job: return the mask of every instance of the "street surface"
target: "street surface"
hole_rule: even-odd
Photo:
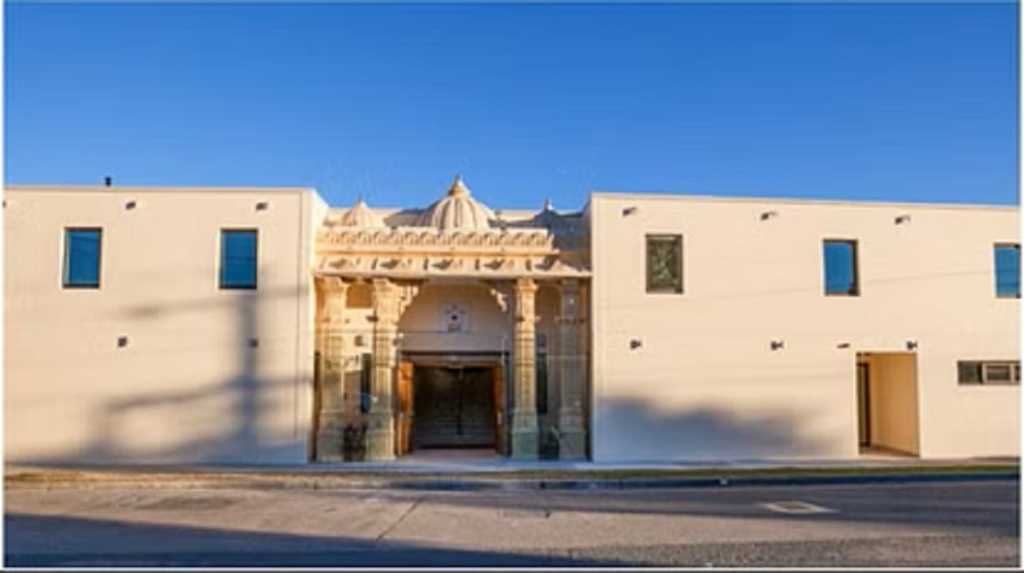
[[[1019,562],[1018,481],[703,488],[608,491],[521,491],[429,492],[384,490],[100,488],[10,489],[6,492],[5,541],[7,566],[488,566],[613,566],[617,565],[742,566],[1017,566]]]

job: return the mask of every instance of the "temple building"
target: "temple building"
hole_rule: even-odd
[[[470,451],[495,459],[615,462],[762,459],[848,459],[871,454],[932,458],[1019,455],[1020,252],[1018,207],[594,193],[579,210],[556,210],[549,200],[535,210],[493,210],[458,177],[436,202],[420,208],[385,208],[359,200],[350,206],[329,207],[312,188],[7,187],[4,204],[5,449],[8,463],[319,463],[398,460],[424,452]]]

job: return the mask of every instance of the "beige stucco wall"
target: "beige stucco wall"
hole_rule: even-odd
[[[17,462],[299,462],[306,461],[311,407],[313,301],[310,280],[314,231],[327,208],[312,191],[301,189],[136,189],[116,188],[21,188],[5,190],[5,458]],[[63,228],[67,226],[103,227],[101,289],[64,290],[61,286]],[[259,287],[257,291],[219,290],[219,230],[227,226],[259,229]],[[117,337],[129,336],[128,347],[118,348]],[[267,210],[255,210],[257,201],[270,202]],[[129,199],[138,203],[134,210],[124,208]],[[258,348],[249,348],[250,338],[258,339]]]
[[[850,457],[857,456],[856,352],[903,352],[908,340],[918,341],[917,357],[920,454],[925,457],[1019,454],[1019,388],[1015,386],[959,387],[956,380],[957,359],[1019,359],[1019,300],[995,298],[993,244],[1020,241],[1017,209],[1002,208],[703,198],[597,193],[591,199],[593,274],[593,443],[595,460]],[[684,244],[684,295],[645,293],[645,234],[680,233]],[[826,238],[858,239],[861,297],[826,297],[823,293],[822,241]],[[896,226],[895,217],[910,213],[911,222]],[[785,349],[771,351],[771,340],[784,340]],[[760,220],[765,211],[775,211],[777,216]],[[643,347],[630,350],[633,339]]]

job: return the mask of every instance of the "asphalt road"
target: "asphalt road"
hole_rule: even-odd
[[[733,566],[1017,566],[1019,562],[1018,481],[977,482],[857,485],[740,487],[620,491],[512,492],[453,492],[197,489],[19,489],[6,491],[5,546],[7,566],[487,566],[605,566],[626,565]]]

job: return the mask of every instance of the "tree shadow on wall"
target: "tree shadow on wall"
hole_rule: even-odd
[[[113,317],[127,333],[143,329],[152,331],[170,327],[160,321],[172,318],[175,329],[191,322],[190,333],[210,326],[205,314],[223,315],[223,307],[232,309],[234,333],[230,338],[229,354],[211,357],[217,351],[199,335],[197,344],[183,332],[170,345],[147,348],[145,339],[118,350],[108,360],[126,360],[138,363],[131,372],[145,372],[136,379],[119,380],[118,395],[93,408],[83,445],[58,454],[12,460],[17,463],[48,465],[124,463],[255,463],[282,462],[300,463],[305,461],[308,437],[299,431],[300,384],[306,383],[296,371],[293,378],[267,375],[272,359],[279,372],[283,360],[301,366],[298,348],[291,335],[277,336],[261,326],[261,317],[277,309],[266,309],[268,301],[292,300],[298,305],[300,292],[293,288],[271,290],[263,288],[257,291],[220,292],[220,296],[122,309]],[[234,364],[232,375],[220,381],[195,385],[195,378],[206,376],[199,362],[212,363],[219,360]],[[167,355],[177,356],[174,372],[153,372],[147,355],[161,355],[158,363],[167,364]],[[183,389],[156,393],[148,389],[153,377],[160,379],[164,388],[169,386],[166,380],[180,381]],[[132,437],[135,430],[145,432],[147,441],[158,445],[140,447]],[[85,357],[81,379],[87,387],[89,378],[88,362],[109,358]],[[282,412],[290,412],[294,418],[293,427],[281,431]],[[153,436],[154,427],[166,429],[168,436]],[[81,394],[90,396],[90,388],[84,387]]]
[[[816,434],[810,426],[809,413],[792,408],[766,409],[756,414],[742,413],[725,408],[705,406],[693,408],[677,409],[647,399],[618,397],[603,400],[596,415],[600,434],[595,446],[598,456],[610,458],[614,461],[651,462],[676,462],[682,464],[689,462],[761,460],[789,457],[835,457],[834,441]]]

